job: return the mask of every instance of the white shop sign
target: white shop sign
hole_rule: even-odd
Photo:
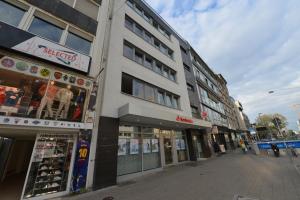
[[[46,120],[40,119],[26,118],[18,117],[4,116],[0,116],[0,124],[5,125],[25,126],[51,128],[57,128],[76,129],[92,129],[93,127],[93,123],[88,123],[74,122],[64,121]]]
[[[89,70],[90,57],[83,54],[81,54],[70,49],[54,43],[39,37],[35,36],[35,37],[29,39],[11,48],[13,49],[45,59],[68,67],[74,69],[87,73]]]

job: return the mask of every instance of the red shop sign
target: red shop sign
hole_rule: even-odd
[[[176,119],[176,121],[188,123],[193,123],[193,120],[185,117],[177,116]]]

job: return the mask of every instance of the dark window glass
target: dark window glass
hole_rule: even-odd
[[[50,23],[43,20],[39,18],[35,17],[34,18],[28,30],[28,31],[40,36],[48,39],[58,43],[61,37],[63,30],[63,29]]]
[[[169,49],[168,50],[168,54],[172,59],[173,55],[173,51]]]
[[[162,45],[160,47],[161,52],[165,53],[163,54],[168,54],[168,48],[166,46]]]
[[[133,7],[133,3],[132,0],[127,0],[127,4],[131,7]]]
[[[160,49],[160,42],[159,41],[155,39],[154,42],[154,46],[159,49]]]
[[[143,36],[143,28],[140,26],[136,24],[135,25],[135,33],[139,35],[139,36]]]
[[[124,56],[128,58],[133,59],[133,57],[134,49],[126,44],[124,44],[123,48],[123,52]]]
[[[175,72],[171,72],[170,74],[170,78],[172,81],[176,81],[176,74],[175,76],[176,73]]]
[[[66,46],[78,51],[87,55],[89,55],[91,46],[91,42],[83,38],[72,33],[68,33],[68,34],[65,46]]]
[[[140,51],[139,53],[136,49],[135,54],[135,61],[139,63],[139,64],[143,64],[143,55]]]
[[[125,74],[123,74],[122,77],[122,83],[121,88],[123,93],[124,91],[124,93],[132,95],[133,87],[133,81],[132,77],[129,76]]]
[[[146,13],[144,11],[144,17],[146,21],[150,22],[151,21],[151,17]]]
[[[143,13],[143,9],[138,5],[136,5],[136,10],[138,14],[142,15]]]
[[[9,24],[14,26],[18,26],[25,12],[25,11],[21,9],[3,1],[0,1],[0,21],[2,21]]]
[[[184,65],[184,69],[190,72],[190,67],[185,64],[182,65]]]
[[[159,26],[157,22],[153,20],[153,25],[157,30]]]
[[[146,56],[144,64],[145,67],[153,69],[152,68],[153,59],[147,56]]]
[[[187,54],[186,50],[181,46],[180,45],[181,52],[185,54]]]
[[[168,68],[164,67],[163,70],[163,76],[167,77],[168,79],[169,75],[169,71]]]
[[[152,44],[152,37],[150,33],[146,32],[145,31],[145,36],[144,37],[147,42],[151,44]]]
[[[141,81],[135,80],[133,82],[133,95],[137,97],[145,99],[143,98],[145,98],[144,93],[144,85]]]
[[[155,63],[154,71],[160,74],[162,74],[162,64],[158,62]]]
[[[133,24],[134,24],[132,20],[128,17],[126,15],[125,22],[125,26],[131,30],[133,30]]]

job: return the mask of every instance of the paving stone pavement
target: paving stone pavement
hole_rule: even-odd
[[[85,194],[62,198],[65,200],[101,200],[109,196],[113,197],[113,200],[222,200],[245,199],[274,200],[300,200],[300,176],[290,158],[285,156],[285,157],[276,158],[272,156],[258,156],[250,154],[245,155],[238,151],[221,156],[198,162],[197,165],[185,164],[168,168],[160,172],[139,178],[129,184],[123,184],[107,189],[91,192]]]

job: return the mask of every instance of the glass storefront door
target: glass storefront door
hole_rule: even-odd
[[[165,160],[165,164],[171,164],[173,161],[172,147],[172,143],[171,138],[166,138],[165,136],[164,140],[164,144]]]
[[[188,156],[186,142],[186,135],[181,131],[177,131],[175,132],[176,134],[176,148],[177,152],[178,162],[180,162],[188,160]]]
[[[193,135],[193,139],[192,143],[193,141],[193,146],[195,153],[195,154],[197,158],[198,160],[198,158],[202,158],[203,156],[203,152],[201,143],[200,136],[198,135]]]
[[[0,183],[3,180],[4,176],[5,169],[11,147],[12,147],[13,139],[2,137],[0,137]]]

